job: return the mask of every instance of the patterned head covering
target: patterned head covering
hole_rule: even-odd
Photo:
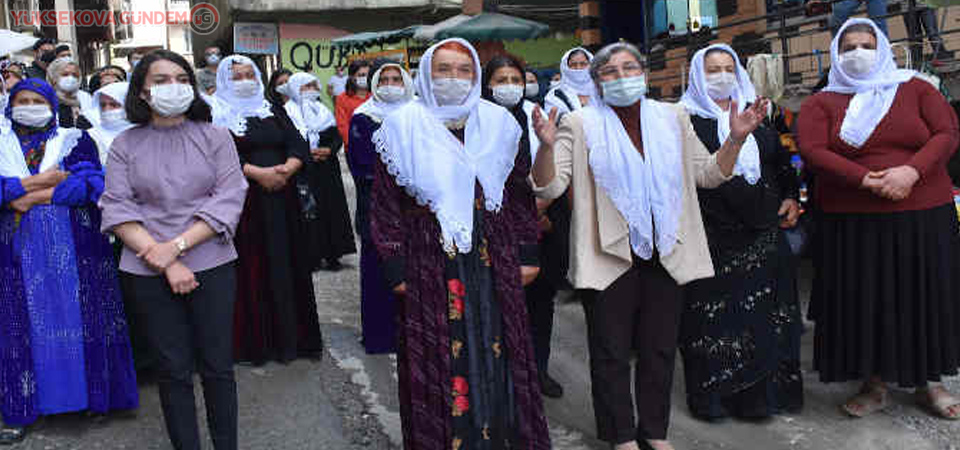
[[[11,89],[8,103],[4,111],[4,115],[13,125],[29,168],[31,172],[35,172],[43,158],[46,141],[56,133],[58,120],[57,113],[59,104],[56,92],[47,82],[37,78],[27,78],[18,83]],[[51,119],[46,126],[37,128],[27,127],[13,121],[12,111],[14,100],[20,91],[31,91],[43,96],[50,105],[52,113]]]

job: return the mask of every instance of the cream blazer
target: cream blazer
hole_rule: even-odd
[[[580,111],[564,115],[560,123],[554,148],[556,175],[547,186],[538,186],[531,180],[535,196],[550,200],[558,199],[570,186],[572,202],[572,218],[570,236],[570,262],[568,278],[575,288],[604,290],[632,267],[632,257],[628,224],[602,188],[596,185],[589,164],[589,154]],[[683,285],[695,280],[715,276],[698,200],[697,188],[715,188],[732,178],[724,176],[716,160],[701,143],[693,128],[688,114],[681,105],[662,103],[658,106],[674,109],[683,134],[683,203],[677,235],[677,243],[670,255],[660,255],[660,262],[678,284]]]

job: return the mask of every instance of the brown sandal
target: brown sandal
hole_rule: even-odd
[[[881,410],[885,409],[889,404],[889,395],[887,389],[881,385],[872,384],[868,385],[864,385],[859,393],[851,398],[840,406],[841,410],[853,418],[862,418]]]
[[[948,391],[943,386],[939,386],[933,389],[917,389],[915,396],[916,403],[933,415],[940,418],[953,421],[960,420],[960,400]]]

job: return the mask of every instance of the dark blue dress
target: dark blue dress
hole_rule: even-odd
[[[357,204],[356,211],[356,228],[361,240],[360,272],[361,278],[361,314],[363,341],[366,352],[372,354],[396,352],[397,317],[396,302],[393,294],[386,287],[375,247],[371,241],[370,226],[368,216],[370,197],[373,182],[375,162],[379,156],[372,141],[372,136],[380,127],[380,123],[363,114],[353,115],[350,125],[350,149],[347,153],[347,161],[356,185]]]
[[[103,189],[103,172],[95,145],[85,131],[59,166],[72,174],[57,187],[50,205],[37,205],[21,216],[7,205],[24,193],[17,177],[1,178],[0,209],[0,387],[3,418],[8,425],[23,426],[31,424],[40,416],[88,409],[100,413],[138,407],[138,394],[127,326],[120,294],[113,251],[106,237],[100,233],[100,212],[96,204]],[[29,172],[37,174],[39,167],[36,151],[27,156]],[[44,151],[41,145],[39,159]]]

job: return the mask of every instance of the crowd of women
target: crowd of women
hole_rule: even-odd
[[[216,448],[237,449],[237,400],[234,363],[289,362],[300,357],[321,358],[323,347],[311,274],[320,267],[335,270],[341,256],[356,251],[336,154],[342,143],[332,115],[316,101],[320,83],[310,74],[286,74],[284,95],[267,96],[257,64],[242,55],[229,56],[217,67],[217,87],[209,96],[198,89],[195,73],[183,56],[159,50],[137,59],[131,74],[113,65],[98,70],[88,81],[92,94],[81,89],[79,65],[67,56],[49,58],[53,43],[41,39],[35,48],[37,59],[29,72],[46,73],[44,78],[32,77],[16,64],[3,65],[4,122],[0,125],[0,304],[4,312],[0,329],[0,402],[4,423],[0,443],[17,443],[41,416],[75,412],[97,415],[138,408],[137,375],[154,374],[170,439],[177,449],[201,449],[194,399],[194,371],[201,375],[209,427]]]
[[[200,449],[192,373],[199,371],[211,435],[216,449],[237,449],[238,408],[234,361],[284,362],[323,354],[311,273],[320,268],[337,270],[340,257],[356,250],[338,160],[343,150],[357,189],[356,230],[359,235],[363,345],[369,353],[396,352],[404,446],[413,450],[551,448],[541,395],[560,398],[564,388],[548,374],[555,296],[570,288],[585,312],[593,405],[598,437],[616,449],[672,449],[668,436],[675,353],[682,353],[687,407],[694,417],[760,419],[803,408],[800,339],[804,326],[797,290],[798,249],[790,238],[801,216],[800,179],[769,117],[770,101],[758,97],[736,51],[724,44],[709,45],[692,56],[688,88],[676,105],[647,98],[646,59],[626,42],[608,45],[595,54],[575,47],[561,59],[561,80],[541,98],[537,77],[512,56],[495,56],[484,65],[469,42],[451,38],[428,48],[413,78],[402,65],[386,60],[353,62],[333,113],[319,101],[323,88],[315,75],[279,70],[265,84],[256,62],[242,55],[208,58],[217,75],[213,89],[197,89],[197,74],[180,55],[161,50],[144,55],[129,75],[114,65],[98,70],[93,95],[79,89],[79,66],[42,40],[35,49],[46,80],[4,67],[5,120],[0,126],[0,404],[5,425],[0,442],[16,442],[40,416],[80,411],[97,414],[138,408],[137,369],[155,369],[168,436],[176,449]],[[840,406],[851,417],[864,417],[889,405],[888,383],[915,390],[917,403],[942,419],[960,419],[960,401],[939,383],[960,367],[960,235],[946,163],[960,142],[957,117],[941,94],[911,71],[897,69],[886,34],[869,20],[850,19],[832,42],[829,84],[803,104],[797,130],[801,154],[811,173],[813,229],[809,231],[815,274],[809,316],[815,322],[813,366],[823,382],[862,380],[863,388]]]

